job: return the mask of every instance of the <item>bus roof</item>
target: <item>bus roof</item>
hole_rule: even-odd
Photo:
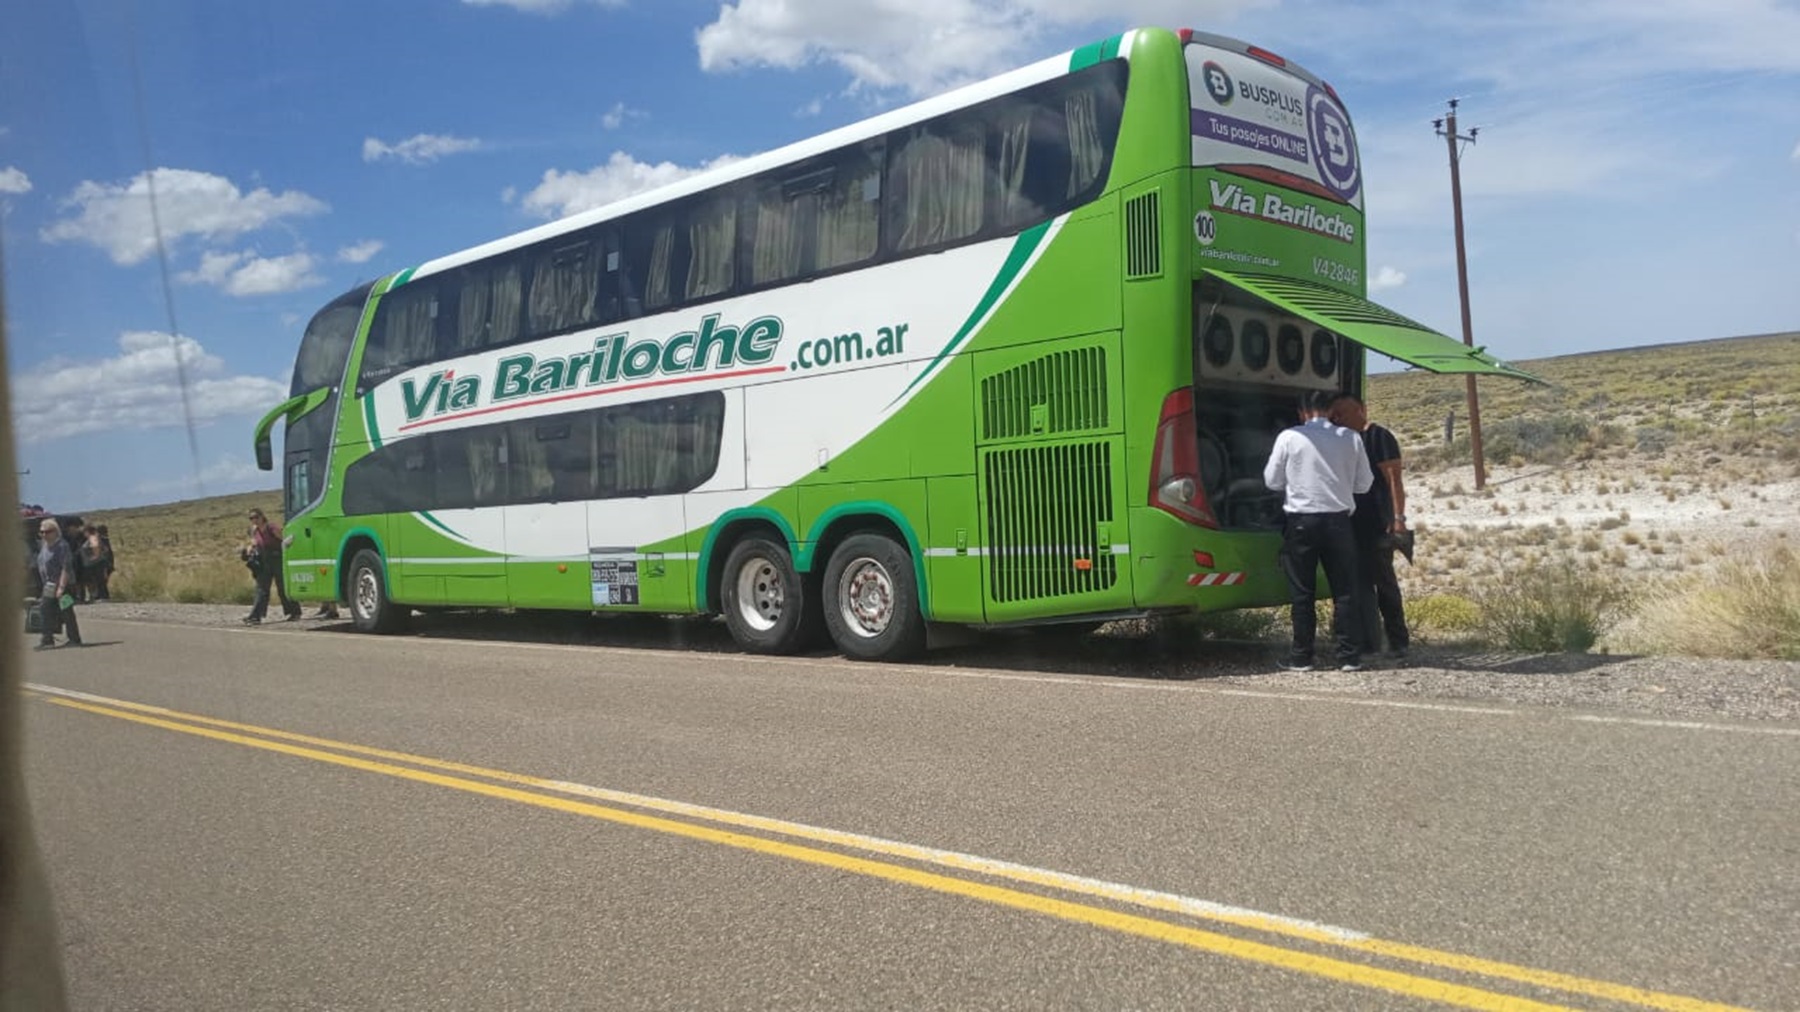
[[[771,169],[819,155],[1018,90],[1069,73],[1075,49],[1025,66],[843,127],[743,159],[598,207],[429,261],[417,267],[410,278],[420,278],[529,245],[529,244],[676,200]],[[1119,35],[1118,51],[1124,55],[1136,30]]]

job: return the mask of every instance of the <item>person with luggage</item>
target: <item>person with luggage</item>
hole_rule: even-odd
[[[262,622],[268,610],[271,584],[279,598],[288,621],[293,621],[302,617],[302,606],[286,594],[283,570],[283,534],[280,526],[270,521],[260,509],[252,509],[249,514],[251,524],[250,541],[241,555],[255,578],[256,592],[251,611],[243,620],[244,624],[256,625]]]
[[[37,649],[42,650],[56,646],[54,636],[59,631],[66,633],[68,646],[81,647],[83,643],[74,608],[75,575],[73,554],[57,522],[48,516],[39,525],[41,543],[36,559],[40,585],[40,616],[42,625]]]

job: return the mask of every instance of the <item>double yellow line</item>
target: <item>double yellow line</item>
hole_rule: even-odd
[[[726,846],[963,897],[1327,979],[1463,1008],[1505,1012],[1567,1009],[1560,1005],[1275,945],[1118,910],[794,842],[798,839],[901,859],[1295,939],[1319,948],[1334,947],[1377,957],[1665,1012],[1744,1012],[1732,1006],[1381,939],[1256,912],[1216,906],[1181,897],[903,843],[381,749],[44,686],[27,685],[28,695],[54,705],[224,742]],[[689,822],[633,809],[651,809],[681,816]],[[561,796],[570,794],[613,801],[613,805]],[[790,839],[751,835],[735,829],[749,829]]]

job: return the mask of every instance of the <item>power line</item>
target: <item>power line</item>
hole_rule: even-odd
[[[127,26],[128,61],[133,87],[138,124],[145,165],[145,181],[155,246],[158,257],[164,306],[170,329],[170,341],[188,439],[196,490],[204,495],[204,485],[189,385],[171,280],[169,260],[160,219],[156,189],[157,167],[154,162],[138,52],[139,46],[137,9],[135,3],[128,9]]]
[[[1458,144],[1473,145],[1476,141],[1480,128],[1472,128],[1467,136],[1458,134],[1456,121],[1458,100],[1450,98],[1448,116],[1433,122],[1437,134],[1446,138],[1449,157],[1462,328],[1465,345],[1473,347],[1471,314],[1468,284],[1459,168],[1462,149]],[[1471,436],[1475,488],[1479,490],[1485,487],[1486,477],[1480,423],[1477,381],[1474,372],[1466,375],[1467,403]]]

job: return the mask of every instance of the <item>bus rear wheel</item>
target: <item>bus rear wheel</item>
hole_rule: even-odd
[[[386,596],[385,574],[379,554],[369,549],[361,549],[353,556],[350,568],[348,595],[353,623],[357,631],[384,634],[393,633],[402,628],[408,612],[403,606],[397,605]]]
[[[726,560],[719,594],[726,622],[735,641],[753,653],[790,654],[811,646],[818,638],[818,608],[806,580],[797,572],[786,546],[762,537],[748,537],[736,543]]]
[[[849,537],[834,550],[825,573],[825,621],[834,642],[846,656],[863,660],[897,661],[917,656],[926,646],[926,624],[919,605],[919,590],[912,558],[906,548],[882,534],[860,533]]]

